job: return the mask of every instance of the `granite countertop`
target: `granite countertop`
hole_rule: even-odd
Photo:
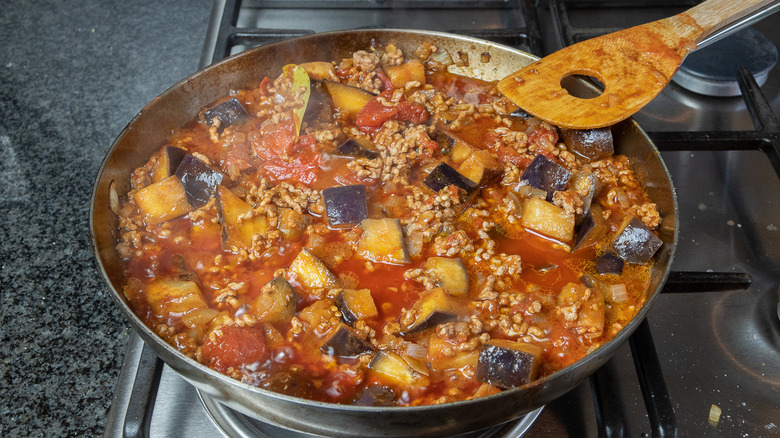
[[[69,2],[10,0],[0,9],[0,156],[0,344],[0,436],[102,436],[129,329],[96,268],[91,249],[88,227],[90,194],[100,163],[116,135],[148,101],[197,69],[211,6],[211,0],[179,2],[96,0]]]

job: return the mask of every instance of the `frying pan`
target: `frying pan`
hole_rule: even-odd
[[[408,54],[427,41],[461,59],[466,65],[449,67],[453,72],[487,80],[497,80],[538,59],[532,55],[491,42],[457,35],[426,31],[371,29],[321,33],[254,48],[198,71],[167,90],[141,110],[120,134],[107,153],[96,179],[91,200],[90,227],[93,249],[99,269],[111,290],[113,297],[131,325],[162,360],[203,393],[237,411],[262,421],[301,432],[340,437],[420,437],[449,436],[490,427],[511,420],[542,406],[572,389],[605,363],[630,336],[645,317],[667,278],[677,242],[678,212],[676,197],[669,173],[658,151],[648,137],[631,118],[613,127],[616,152],[628,157],[645,189],[656,204],[663,219],[659,234],[664,243],[656,255],[646,302],[631,322],[611,340],[570,366],[525,386],[478,399],[430,406],[406,407],[361,407],[317,402],[267,391],[227,377],[185,356],[157,336],[131,310],[121,292],[125,280],[122,263],[115,250],[118,235],[116,210],[117,200],[129,191],[131,171],[144,164],[153,151],[163,145],[172,130],[195,118],[201,109],[232,90],[243,88],[265,76],[275,77],[285,64],[312,61],[330,61],[350,57],[352,52],[370,47],[372,40],[394,44]],[[578,85],[583,93],[596,91],[584,82]]]

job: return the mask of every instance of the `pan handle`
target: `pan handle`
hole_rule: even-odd
[[[163,363],[146,343],[143,343],[142,350],[132,391],[129,400],[122,434],[126,438],[149,438],[150,430],[152,415],[163,367]]]

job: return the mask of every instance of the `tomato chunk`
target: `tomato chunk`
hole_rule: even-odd
[[[267,360],[269,355],[262,329],[258,326],[250,327],[225,326],[220,329],[221,335],[203,344],[201,351],[203,361],[210,367],[223,373],[230,367],[236,368],[253,364]]]
[[[355,124],[364,132],[371,132],[382,126],[386,122],[393,119],[416,124],[420,124],[426,122],[429,116],[428,112],[423,106],[408,101],[402,97],[395,105],[389,106],[382,103],[379,98],[388,102],[391,98],[394,90],[387,90],[370,100],[356,116]]]

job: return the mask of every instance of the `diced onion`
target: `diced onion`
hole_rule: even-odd
[[[407,343],[405,347],[403,354],[409,357],[420,360],[427,360],[428,349],[424,346],[414,343]]]
[[[617,302],[623,302],[628,299],[627,290],[625,284],[616,284],[610,286],[610,292],[612,301]]]
[[[432,53],[431,53],[428,59],[439,63],[443,66],[446,67],[454,63],[453,59],[447,50],[441,49],[437,51]]]

